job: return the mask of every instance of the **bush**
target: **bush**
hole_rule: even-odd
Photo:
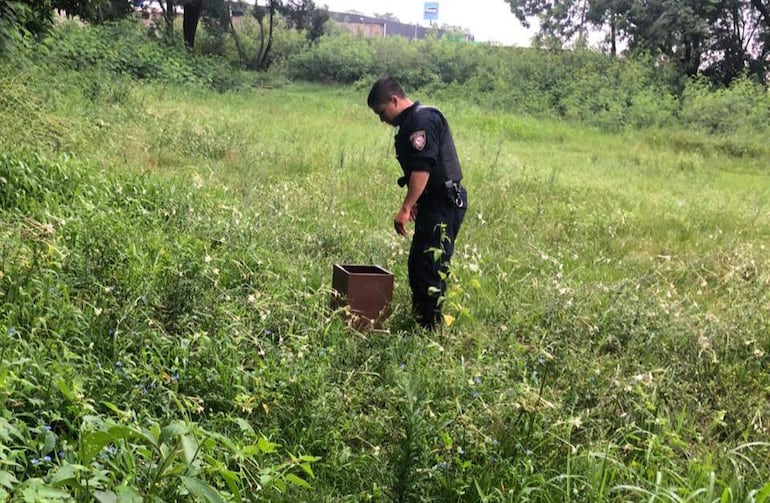
[[[428,50],[428,45],[433,41],[410,41],[401,37],[390,37],[372,41],[373,63],[369,73],[373,76],[378,76],[386,74],[391,75],[408,88],[419,88],[439,81],[439,70],[436,59],[432,58]]]
[[[290,58],[288,64],[288,74],[294,78],[321,82],[352,83],[369,75],[374,64],[374,54],[369,44],[363,39],[354,37],[348,34],[338,37],[322,37],[317,44],[309,49]]]
[[[682,100],[681,121],[687,127],[710,133],[746,133],[753,134],[767,130],[770,119],[770,96],[766,88],[748,78],[736,79],[729,87],[713,90],[705,77],[691,81],[686,87]]]
[[[92,69],[104,70],[119,75],[124,75],[139,80],[151,80],[179,84],[203,85],[219,90],[225,90],[240,87],[246,80],[242,74],[222,60],[193,56],[185,50],[180,40],[161,40],[149,35],[145,29],[133,21],[121,22],[83,28],[73,23],[68,23],[54,30],[44,41],[38,56],[53,72],[68,69],[80,72]]]

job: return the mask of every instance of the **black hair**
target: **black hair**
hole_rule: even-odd
[[[401,85],[396,80],[389,76],[385,76],[378,79],[372,86],[367,99],[367,103],[370,108],[374,108],[380,105],[387,103],[393,95],[400,97],[405,99],[406,95]]]

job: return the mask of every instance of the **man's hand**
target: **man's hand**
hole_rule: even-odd
[[[405,224],[410,221],[415,221],[417,214],[417,202],[424,191],[429,179],[430,175],[428,171],[414,171],[409,174],[408,189],[400,210],[394,217],[394,227],[397,233],[402,236],[406,236]]]
[[[405,227],[406,223],[410,221],[414,221],[416,214],[416,210],[414,207],[410,208],[402,206],[398,213],[394,216],[394,228],[397,233],[402,236],[406,236],[406,231]]]

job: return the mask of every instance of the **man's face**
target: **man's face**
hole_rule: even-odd
[[[399,113],[397,106],[397,97],[393,96],[391,99],[384,103],[376,106],[372,108],[375,114],[379,117],[381,121],[391,125],[395,125],[394,122]]]

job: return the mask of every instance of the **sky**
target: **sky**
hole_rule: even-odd
[[[505,45],[528,46],[535,31],[523,27],[511,12],[509,5],[505,0],[439,0],[438,25],[446,24],[468,28],[478,42],[493,42]],[[423,21],[424,0],[315,0],[315,4],[320,7],[326,5],[332,11],[344,12],[353,9],[365,15],[392,13],[403,23],[428,25],[428,21]]]

